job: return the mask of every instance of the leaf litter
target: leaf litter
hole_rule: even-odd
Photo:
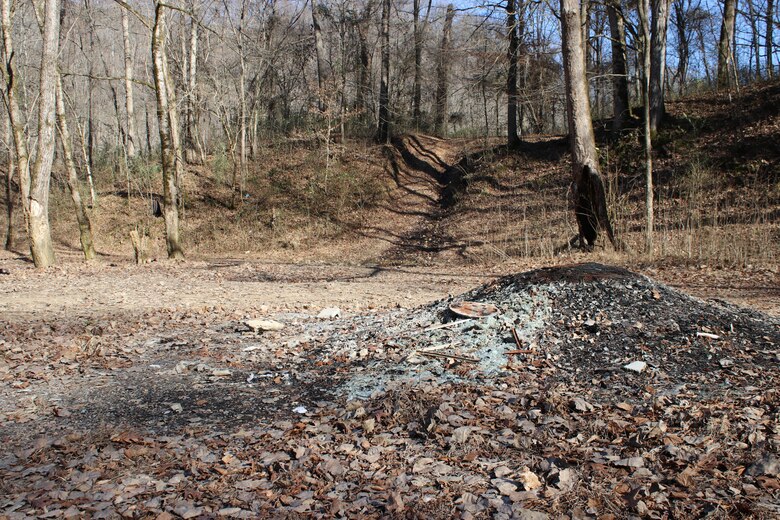
[[[744,516],[770,517],[780,514],[779,354],[780,324],[775,318],[719,302],[703,302],[626,270],[594,264],[536,270],[503,278],[465,294],[418,308],[319,318],[314,314],[287,312],[271,316],[284,327],[246,327],[243,317],[215,322],[211,311],[149,315],[135,323],[107,320],[84,329],[83,323],[48,327],[34,323],[9,324],[3,332],[0,376],[4,380],[0,464],[0,514],[10,518],[130,517],[183,518],[333,517],[536,518],[566,514],[573,518]],[[472,321],[455,315],[448,308],[460,300],[495,306],[496,314]]]

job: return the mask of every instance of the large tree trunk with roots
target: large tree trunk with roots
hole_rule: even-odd
[[[572,169],[576,216],[578,224],[580,245],[585,248],[591,248],[597,239],[599,228],[604,229],[614,247],[618,248],[607,213],[605,188],[598,167],[598,159],[591,117],[585,66],[585,56],[583,34],[580,26],[581,14],[579,0],[561,0],[562,43],[569,135],[572,158]]]
[[[446,138],[447,132],[447,121],[449,113],[448,101],[449,85],[450,52],[451,31],[454,15],[454,6],[450,3],[447,7],[444,23],[441,43],[439,52],[437,68],[437,77],[435,99],[434,131],[438,135]]]
[[[725,0],[723,17],[718,47],[718,61],[717,80],[719,88],[729,88],[733,82],[734,62],[734,50],[732,47],[734,38],[734,34],[736,15],[736,8],[737,0]]]
[[[166,33],[165,14],[163,3],[157,2],[155,6],[155,18],[152,39],[153,69],[157,102],[157,111],[162,160],[163,190],[163,207],[168,257],[172,259],[180,259],[184,257],[179,235],[178,195],[177,172],[178,168],[177,163],[181,161],[176,117],[173,121],[171,116],[176,114],[175,100],[170,98],[173,89],[168,76],[165,42]]]
[[[59,44],[60,5],[58,0],[46,0],[44,5],[43,34],[40,68],[38,112],[38,137],[36,157],[30,173],[29,195],[24,202],[28,216],[28,229],[32,258],[35,266],[41,268],[53,265],[55,258],[48,213],[51,170],[54,157],[56,125],[55,109],[56,96],[57,59]]]
[[[612,131],[617,133],[621,130],[630,114],[626,44],[626,30],[620,0],[608,0],[607,5],[611,39],[612,63],[613,107]]]
[[[381,73],[379,99],[378,125],[376,139],[380,143],[388,143],[390,136],[389,88],[390,68],[390,49],[389,32],[390,0],[382,0],[381,43]]]
[[[517,106],[518,88],[517,84],[518,68],[518,53],[519,47],[518,26],[516,4],[516,0],[507,0],[506,10],[507,14],[506,22],[509,39],[508,55],[507,94],[507,143],[509,147],[517,146],[520,142],[518,131],[517,116]]]
[[[670,0],[653,0],[652,9],[653,8],[651,42],[650,101],[650,126],[652,131],[656,131],[665,113],[664,93],[665,88],[666,55],[668,24],[670,9]]]

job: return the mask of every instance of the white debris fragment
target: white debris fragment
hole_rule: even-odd
[[[307,408],[304,406],[299,406],[295,408],[294,407],[293,412],[300,414],[304,414],[308,412]]]
[[[715,340],[720,339],[720,336],[713,334],[705,332],[696,332],[696,336],[698,337],[702,337]]]
[[[170,405],[170,409],[175,412],[178,413],[182,412],[183,410],[183,408],[181,404],[179,403],[174,403]]]
[[[341,312],[339,308],[334,307],[330,308],[323,308],[317,316],[317,318],[322,319],[334,319],[341,316]]]
[[[647,363],[643,361],[635,361],[628,364],[623,367],[626,370],[634,372],[639,373],[643,372],[647,367]]]
[[[273,320],[254,319],[245,321],[244,324],[255,332],[272,331],[277,331],[282,329],[286,326],[283,323]]]

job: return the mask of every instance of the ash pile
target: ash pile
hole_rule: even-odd
[[[362,476],[381,480],[388,493],[367,493],[364,511],[397,512],[414,502],[414,511],[470,517],[523,518],[566,513],[575,518],[662,517],[671,513],[680,519],[710,514],[772,516],[780,513],[780,427],[780,352],[780,320],[719,301],[702,301],[623,269],[595,264],[544,269],[507,277],[460,296],[426,307],[374,318],[372,323],[354,321],[324,341],[328,352],[356,356],[349,368],[330,374],[337,391],[349,404],[333,418],[349,433],[340,439],[358,438],[357,445],[381,455],[381,470],[362,472]],[[451,311],[465,301],[484,308],[494,306],[496,313],[479,319],[462,319]]]

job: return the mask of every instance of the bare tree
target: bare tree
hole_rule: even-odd
[[[178,138],[178,119],[176,115],[176,103],[172,82],[168,72],[168,62],[166,48],[166,20],[164,3],[156,0],[152,42],[153,69],[157,102],[157,112],[162,159],[163,191],[163,209],[168,257],[172,259],[180,259],[184,256],[179,234],[178,195],[178,181],[181,177],[178,173],[181,167],[181,150]]]
[[[646,190],[646,223],[645,246],[647,253],[652,255],[653,247],[654,215],[654,194],[652,170],[651,114],[651,53],[650,0],[639,0],[638,4],[640,50],[642,62],[641,78],[642,82],[642,96],[644,112],[644,139]]]
[[[73,202],[80,233],[80,240],[84,256],[87,261],[93,260],[96,256],[93,240],[90,218],[82,201],[79,186],[79,180],[72,149],[72,142],[66,112],[64,94],[59,66],[57,65],[54,71],[56,101],[55,106],[57,127],[60,134],[60,143],[63,150],[64,162],[67,174],[66,182]],[[45,37],[45,16],[41,9],[42,5],[38,4],[35,8],[40,34]]]
[[[666,55],[670,0],[652,0],[652,22],[650,52],[651,56],[650,87],[650,126],[652,131],[656,131],[665,113],[665,105],[664,100],[665,94]]]
[[[124,68],[125,74],[124,81],[125,85],[126,123],[126,153],[129,159],[135,157],[137,152],[137,135],[135,119],[133,88],[133,56],[130,38],[129,27],[129,16],[125,8],[120,8],[121,14],[123,40],[124,60]]]
[[[516,146],[521,142],[518,134],[517,115],[518,85],[517,86],[519,41],[518,32],[518,24],[515,0],[507,0],[506,8],[507,16],[506,22],[509,40],[509,45],[507,54],[508,62],[507,85],[507,143],[509,147]]]
[[[775,5],[774,0],[767,0],[766,10],[765,41],[766,71],[767,76],[771,78],[774,74],[773,53],[773,30],[775,22],[774,17]]]
[[[6,250],[12,250],[15,246],[14,219],[15,199],[13,178],[15,171],[14,153],[12,144],[13,140],[10,117],[5,119],[5,141],[7,154],[6,161],[5,189],[7,225],[5,242],[4,246]]]
[[[428,2],[425,18],[420,23],[420,0],[413,0],[413,27],[414,49],[414,65],[413,88],[413,118],[416,130],[419,130],[421,123],[421,86],[422,64],[423,38],[427,24],[431,9],[432,0]]]
[[[381,45],[381,75],[380,82],[378,124],[376,139],[381,143],[386,143],[390,137],[389,85],[390,75],[390,41],[389,34],[390,0],[382,0],[382,10],[381,33],[380,37]]]
[[[87,261],[93,260],[96,256],[90,219],[80,194],[78,172],[75,164],[70,135],[65,108],[61,77],[57,70],[56,84],[57,92],[56,108],[58,128],[60,135],[60,141],[63,151],[63,155],[67,173],[67,183],[76,214],[80,235],[80,240],[84,256]]]
[[[434,130],[436,134],[446,137],[447,131],[447,122],[449,111],[448,99],[449,95],[450,46],[452,26],[455,11],[453,5],[449,4],[446,11],[437,65],[437,73],[434,109],[435,109],[434,120]]]
[[[319,92],[319,108],[321,112],[328,111],[328,106],[327,95],[330,90],[331,73],[329,64],[326,55],[326,51],[322,33],[319,16],[321,7],[316,0],[312,0],[311,5],[311,13],[314,36],[317,66],[317,73]]]
[[[620,132],[625,122],[626,118],[630,116],[630,111],[626,46],[626,33],[622,6],[619,0],[607,0],[607,11],[609,20],[611,41],[612,63],[613,109],[613,118],[612,127],[614,132]]]
[[[606,206],[606,195],[600,172],[591,117],[585,62],[585,43],[581,26],[581,8],[579,0],[560,0],[561,12],[562,44],[565,90],[566,96],[570,146],[572,157],[572,171],[575,196],[575,212],[578,224],[580,245],[584,248],[589,248],[597,241],[598,229],[603,227],[614,247],[618,248],[609,219]]]
[[[736,72],[734,69],[734,50],[732,47],[734,36],[737,0],[724,0],[723,15],[720,36],[718,44],[718,59],[717,80],[719,88],[728,88],[732,85]]]
[[[190,0],[188,7],[190,11],[190,25],[188,59],[186,63],[186,86],[184,138],[184,157],[186,162],[192,164],[200,164],[204,162],[202,149],[199,151],[198,126],[197,122],[198,118],[196,107],[197,103],[198,52],[199,31],[198,33],[199,22],[197,18],[197,10],[194,0]]]

